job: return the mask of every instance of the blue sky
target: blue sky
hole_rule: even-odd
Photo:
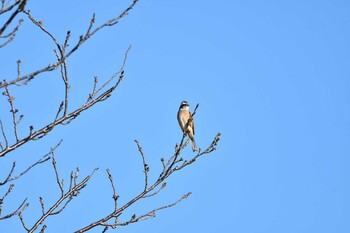
[[[177,110],[182,100],[187,100],[192,108],[200,103],[195,119],[197,145],[202,148],[208,146],[217,132],[222,132],[222,137],[217,150],[169,179],[167,188],[154,198],[137,204],[125,213],[125,220],[134,213],[140,214],[175,201],[188,191],[194,192],[190,197],[172,208],[159,212],[156,218],[119,229],[114,232],[173,232],[308,233],[349,232],[350,203],[349,199],[350,105],[350,33],[350,3],[346,1],[205,1],[140,1],[133,10],[116,26],[103,31],[87,42],[68,62],[71,85],[71,109],[81,106],[91,89],[95,74],[103,81],[120,68],[126,48],[132,45],[125,71],[125,78],[116,93],[107,101],[84,113],[68,126],[58,128],[44,139],[27,145],[0,161],[4,171],[15,159],[18,164],[18,171],[37,160],[61,139],[65,140],[55,153],[60,173],[68,182],[69,172],[79,166],[81,178],[89,174],[96,166],[100,168],[87,187],[62,213],[47,220],[47,232],[70,232],[108,214],[113,208],[112,193],[105,169],[110,168],[115,180],[121,203],[141,191],[143,184],[142,162],[133,139],[138,139],[143,147],[152,177],[156,179],[161,167],[160,158],[170,156],[182,135],[176,119]],[[72,45],[85,31],[92,13],[96,12],[97,24],[116,15],[132,1],[111,1],[100,2],[62,1],[60,5],[49,2],[29,2],[28,6],[34,15],[63,42],[67,29],[72,31]],[[29,124],[39,127],[53,119],[63,95],[59,72],[53,72],[38,77],[27,86],[12,89],[18,107],[24,116],[21,135],[26,135]],[[23,74],[54,60],[54,44],[26,19],[14,42],[1,50],[1,79],[15,77],[17,59],[21,58]],[[14,190],[3,210],[4,214],[27,197],[31,204],[24,214],[29,226],[41,212],[38,196],[42,195],[48,206],[58,197],[59,191],[51,165],[47,164],[39,166],[17,182]],[[20,232],[19,219],[0,222],[0,230]],[[0,104],[0,118],[5,122],[10,122],[4,97]],[[183,155],[186,159],[194,155],[188,147]],[[101,232],[101,228],[91,232]]]

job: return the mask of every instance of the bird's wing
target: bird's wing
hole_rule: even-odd
[[[189,116],[190,114],[191,123],[192,130],[193,132],[193,136],[195,134],[195,130],[194,121],[192,116],[190,112]]]

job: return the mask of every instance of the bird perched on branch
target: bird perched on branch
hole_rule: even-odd
[[[194,136],[195,132],[194,127],[194,122],[192,116],[190,112],[189,105],[187,101],[182,101],[181,105],[180,105],[177,117],[180,127],[185,135],[185,133],[189,136],[191,143],[192,149],[193,151],[197,151],[198,150],[195,142]]]

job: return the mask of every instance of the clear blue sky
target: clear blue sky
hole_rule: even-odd
[[[62,138],[64,142],[56,152],[58,166],[62,177],[68,181],[70,171],[79,165],[81,178],[90,173],[94,167],[100,168],[87,187],[62,213],[47,220],[48,232],[71,232],[109,213],[113,209],[112,192],[104,169],[110,168],[116,182],[121,204],[140,191],[143,186],[142,162],[133,139],[138,139],[143,147],[152,177],[156,179],[161,167],[160,158],[170,155],[182,135],[175,117],[181,100],[187,100],[193,109],[196,103],[201,103],[195,119],[197,145],[204,149],[220,130],[222,137],[217,150],[169,179],[167,188],[153,199],[138,203],[124,215],[126,220],[134,213],[141,214],[161,205],[169,204],[191,190],[193,195],[174,207],[158,213],[156,218],[119,229],[114,232],[174,232],[307,233],[350,232],[349,170],[350,140],[350,1],[224,1],[140,1],[132,12],[117,25],[102,32],[89,41],[69,61],[72,100],[71,109],[81,106],[92,87],[93,76],[98,75],[102,81],[119,69],[125,49],[132,44],[125,72],[125,77],[117,92],[106,102],[83,114],[70,125],[58,128],[46,138],[23,147],[0,162],[9,167],[12,160],[16,160],[19,168],[24,168],[38,159]],[[72,30],[72,41],[85,32],[92,13],[96,12],[97,24],[117,14],[132,1],[109,1],[88,2],[62,1],[56,5],[48,1],[29,1],[28,6],[34,15],[63,42],[66,30]],[[31,125],[38,127],[52,120],[63,96],[61,79],[57,72],[41,76],[25,87],[14,89],[17,105],[25,116],[23,127]],[[54,61],[54,45],[26,20],[15,41],[1,50],[1,79],[14,77],[16,73],[16,60],[21,58],[23,73],[47,64],[47,59]],[[48,206],[59,194],[53,171],[49,163],[36,168],[16,183],[15,189],[4,208],[3,213],[19,204],[27,196],[31,205],[24,215],[30,226],[41,211],[38,196],[42,195]],[[1,232],[19,232],[19,219],[0,222]],[[1,104],[0,118],[5,120],[9,113],[3,97]],[[189,158],[193,155],[189,147],[182,156]],[[102,232],[101,228],[91,232]]]

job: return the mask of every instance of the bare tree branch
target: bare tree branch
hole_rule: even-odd
[[[13,41],[16,36],[16,33],[21,25],[22,25],[23,21],[21,18],[18,23],[11,32],[6,35],[2,36],[0,36],[0,39],[4,38],[8,38],[4,43],[0,44],[0,48],[2,48],[6,46],[8,44]]]
[[[7,85],[21,85],[26,84],[33,79],[38,75],[45,72],[49,72],[55,70],[63,64],[73,53],[79,49],[81,45],[98,32],[102,29],[106,27],[112,26],[118,23],[120,19],[124,17],[130,12],[139,0],[133,0],[132,4],[123,11],[120,15],[113,18],[109,20],[92,30],[93,26],[95,22],[95,13],[90,21],[89,26],[85,35],[81,35],[78,42],[76,44],[70,51],[65,52],[64,56],[61,56],[56,62],[48,64],[48,65],[42,68],[28,74],[9,81],[4,82],[0,82],[0,89],[3,88]],[[62,50],[60,45],[56,39],[49,31],[44,28],[42,24],[31,15],[29,10],[22,12],[27,14],[28,18],[46,34],[53,40],[61,55]],[[68,39],[67,42],[68,45]]]
[[[21,177],[34,167],[39,164],[41,164],[47,161],[51,158],[50,155],[57,147],[61,145],[62,139],[55,147],[51,149],[49,153],[45,155],[40,159],[38,161],[31,165],[25,170],[16,176],[12,177],[12,175],[15,169],[16,163],[17,162],[13,162],[11,169],[6,179],[2,182],[0,182],[0,186],[4,185],[9,182],[12,181],[16,180]],[[0,197],[0,221],[3,220],[7,219],[19,214],[21,208],[28,205],[28,202],[26,205],[26,198],[19,206],[16,210],[11,213],[1,217],[2,213],[2,206],[4,202],[4,199],[10,194],[13,189],[15,185],[14,184],[10,184],[8,189],[7,191],[1,199]]]
[[[7,136],[4,129],[2,121],[0,119],[0,124],[2,135],[4,139],[5,143],[5,148],[7,148],[9,144],[8,141]],[[1,150],[4,150],[4,147],[0,141],[0,144]]]
[[[53,151],[52,152],[52,162],[56,177],[56,181],[60,189],[61,193],[62,196],[64,194],[64,190],[63,183],[64,185],[63,179],[61,183],[58,173],[58,170],[57,170],[55,157]]]
[[[16,176],[12,177],[12,175],[14,171],[16,164],[15,160],[12,165],[12,167],[6,179],[2,182],[0,182],[0,187],[8,182],[13,181],[18,179],[25,174],[34,167],[47,161],[52,157],[50,157],[51,151],[50,152],[46,154],[40,159],[36,162],[31,165],[25,170]],[[52,149],[54,150],[56,149],[61,145],[62,141],[61,139],[58,144]]]
[[[120,223],[114,224],[101,224],[101,226],[110,227],[114,229],[115,228],[119,226],[126,226],[130,224],[146,220],[156,217],[156,212],[157,212],[164,209],[173,207],[174,206],[183,200],[189,197],[192,193],[190,192],[188,192],[175,202],[171,204],[160,207],[152,210],[148,212],[137,217],[136,215],[132,215],[132,216],[130,219],[130,220]]]
[[[8,4],[12,1],[10,0],[6,3],[5,4],[5,0],[1,0],[1,4],[0,15],[12,10],[12,9],[20,3],[20,1],[16,1],[11,5]]]
[[[39,164],[43,163],[47,161],[52,157],[48,156],[51,154],[49,153],[45,155],[35,163],[30,166],[24,171],[18,175],[10,179],[9,181],[15,180],[19,178],[26,173],[35,166]],[[61,144],[62,140],[53,148],[54,150]]]
[[[52,147],[51,154],[53,167],[55,174],[57,183],[61,191],[61,195],[59,199],[45,212],[45,204],[42,197],[39,197],[39,201],[41,206],[42,213],[39,219],[35,222],[33,226],[29,228],[25,223],[23,216],[23,212],[25,208],[19,211],[18,215],[21,221],[23,228],[29,233],[34,232],[49,216],[56,215],[63,211],[71,200],[79,195],[81,190],[86,187],[87,183],[94,174],[97,169],[96,167],[90,175],[86,176],[83,180],[78,183],[76,183],[78,176],[78,171],[74,176],[70,176],[71,181],[70,181],[71,185],[74,182],[74,184],[69,187],[68,191],[64,192],[64,185],[59,176],[55,158],[54,154],[54,150]],[[42,232],[46,227],[41,229]]]
[[[19,206],[16,210],[11,213],[6,215],[2,217],[0,217],[0,220],[4,220],[12,217],[19,214],[20,210],[23,206],[25,206],[27,199],[25,199]],[[4,199],[4,196],[1,200],[0,198],[1,203],[0,206],[0,214],[1,216],[2,204],[2,203]]]
[[[21,209],[18,213],[18,215],[22,224],[23,228],[28,232],[29,232],[29,229],[26,225],[23,218],[23,212],[29,205],[29,203],[26,203]]]
[[[18,109],[15,109],[14,104],[14,102],[15,98],[10,94],[8,86],[5,86],[5,92],[3,92],[3,96],[4,95],[8,97],[8,101],[10,105],[11,110],[10,111],[12,114],[13,126],[14,130],[14,134],[17,142],[19,141],[18,132],[18,124],[21,120],[23,118],[23,114],[17,121],[17,117],[16,115],[18,111]]]
[[[145,184],[144,191],[147,191],[148,189],[148,177],[149,167],[145,160],[145,158],[142,148],[137,140],[135,140],[136,145],[137,143],[138,149],[142,157],[144,171],[145,177]]]
[[[27,2],[27,0],[17,0],[15,3],[9,6],[2,1],[2,6],[0,10],[0,15],[7,12],[12,10],[15,6],[19,5],[17,9],[13,12],[9,18],[5,23],[0,29],[0,39],[5,38],[9,38],[2,44],[0,44],[0,48],[2,48],[3,47],[9,43],[15,38],[17,30],[18,30],[23,21],[22,19],[18,22],[17,26],[15,26],[13,30],[6,35],[3,35],[4,32],[8,27],[17,15],[19,13],[23,11],[25,6]]]
[[[112,175],[110,172],[110,169],[105,170],[107,171],[108,177],[112,187],[113,191],[113,199],[115,203],[115,209],[119,208],[118,207],[118,202],[117,202],[119,197],[116,193],[116,189],[114,183]]]
[[[102,86],[104,87],[112,81],[115,77],[119,75],[119,79],[113,86],[101,93],[101,94],[97,95],[102,89],[98,89],[95,93],[89,94],[95,97],[88,101],[81,107],[71,112],[66,115],[61,116],[60,118],[55,120],[51,123],[40,129],[34,132],[30,131],[29,135],[10,146],[7,144],[4,149],[0,152],[0,157],[2,157],[21,146],[30,141],[40,139],[45,136],[51,131],[52,131],[55,126],[60,125],[64,125],[68,124],[72,121],[84,111],[88,109],[97,103],[101,102],[107,99],[111,96],[112,92],[118,87],[124,76],[124,67],[126,63],[127,55],[130,49],[130,46],[126,51],[123,64],[120,70],[110,77],[110,79]],[[6,138],[6,135],[3,130],[3,137]],[[61,110],[61,105],[60,108]]]
[[[49,29],[44,27],[43,23],[34,16],[29,9],[24,9],[28,0],[17,0],[13,3],[9,0],[0,0],[1,7],[0,15],[9,12],[9,18],[4,20],[4,24],[0,29],[0,38],[4,44],[0,44],[0,48],[11,42],[15,37],[17,32],[23,21],[22,18],[15,27],[14,19],[21,13],[42,33],[46,35],[54,45],[55,60],[47,65],[23,75],[21,71],[21,60],[17,60],[17,71],[15,77],[0,82],[0,89],[4,88],[3,93],[9,104],[11,115],[13,132],[3,125],[0,118],[0,126],[2,138],[0,142],[0,159],[28,142],[42,139],[58,125],[66,125],[73,121],[83,112],[89,109],[97,103],[107,100],[115,91],[123,79],[125,67],[130,47],[125,51],[123,63],[118,71],[104,81],[100,83],[99,78],[95,75],[92,86],[92,91],[88,95],[86,101],[79,107],[72,110],[70,102],[70,70],[68,70],[68,58],[74,53],[88,40],[104,28],[115,25],[131,11],[139,0],[132,0],[131,4],[118,15],[96,26],[96,13],[93,14],[85,33],[80,36],[77,42],[70,46],[71,32],[67,31],[64,41],[59,41],[55,35]],[[175,147],[175,152],[171,153],[167,159],[161,158],[162,169],[158,177],[154,180],[149,176],[150,168],[146,161],[146,156],[139,141],[135,140],[138,150],[142,160],[144,177],[144,186],[139,193],[120,205],[116,186],[110,169],[106,169],[109,181],[111,185],[114,204],[113,210],[97,220],[88,224],[76,232],[85,232],[97,227],[102,227],[103,233],[109,229],[127,225],[156,217],[157,212],[174,206],[191,195],[190,191],[174,202],[155,208],[149,211],[142,211],[143,214],[134,214],[128,218],[120,220],[125,210],[130,208],[133,204],[141,200],[154,197],[167,187],[166,179],[174,173],[195,162],[198,158],[215,150],[221,134],[217,134],[211,144],[203,152],[200,147],[197,153],[192,155],[189,160],[184,160],[181,154],[189,143],[186,139],[188,132],[184,132],[180,141]],[[17,215],[25,231],[30,232],[38,231],[44,232],[46,228],[45,220],[51,216],[62,213],[71,201],[80,194],[96,171],[97,167],[81,181],[79,177],[79,166],[75,171],[71,171],[69,177],[69,186],[60,175],[55,156],[55,150],[62,142],[61,140],[50,152],[31,165],[25,170],[15,176],[16,161],[13,162],[0,185],[0,187],[23,176],[34,167],[51,159],[53,171],[60,195],[53,203],[47,203],[43,196],[38,195],[39,202],[41,209],[34,223],[27,223],[24,212],[30,206],[26,199],[7,214],[2,216],[2,209],[5,199],[9,197],[14,187],[13,183],[4,189],[0,201],[0,220],[4,220]],[[28,133],[23,134],[19,127],[23,117],[15,106],[14,102],[15,98],[10,94],[10,85],[21,86],[27,84],[41,74],[56,70],[60,73],[60,77],[64,85],[62,98],[55,114],[46,124],[35,129],[31,124]],[[199,104],[197,104],[192,115],[194,118]],[[185,128],[191,123],[192,119],[189,119]]]
[[[156,212],[163,209],[171,207],[175,205],[179,202],[188,197],[192,193],[187,193],[180,199],[176,202],[172,204],[157,208],[137,217],[133,215],[130,220],[120,223],[119,218],[122,214],[124,210],[128,208],[134,203],[141,199],[150,197],[154,196],[159,193],[162,189],[166,187],[166,183],[163,181],[175,172],[180,170],[196,161],[196,159],[205,154],[207,154],[215,150],[218,142],[220,139],[220,133],[218,133],[211,144],[207,148],[203,153],[200,149],[197,154],[189,161],[185,161],[179,166],[174,167],[174,165],[182,161],[182,159],[176,159],[180,153],[184,148],[182,146],[184,142],[185,134],[183,136],[179,146],[177,150],[172,157],[171,155],[172,161],[169,165],[164,168],[159,177],[155,182],[146,189],[145,187],[142,192],[122,206],[118,208],[118,198],[112,176],[109,170],[107,170],[108,175],[112,186],[113,191],[114,203],[115,208],[111,213],[100,219],[74,232],[79,233],[85,232],[94,228],[98,226],[103,226],[105,232],[109,227],[114,228],[121,226],[125,226],[129,224],[148,219],[154,217]],[[145,163],[144,156],[141,145],[136,141],[140,153],[143,158],[143,163],[145,175],[145,180],[149,179],[148,178],[148,173],[145,172]],[[161,186],[157,191],[153,192],[154,189],[160,185]],[[113,223],[108,222],[112,219],[114,219]]]

